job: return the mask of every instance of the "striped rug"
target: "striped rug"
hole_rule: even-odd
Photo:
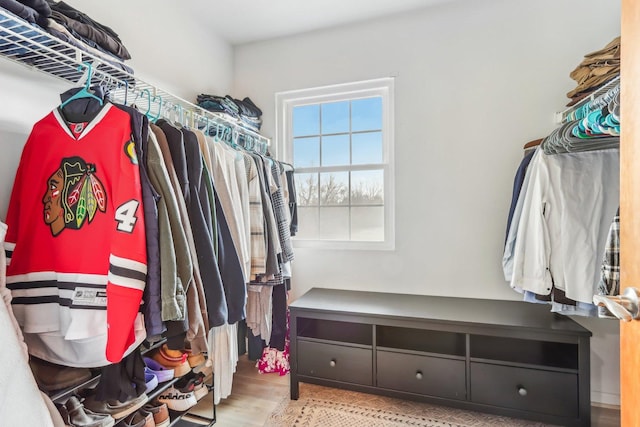
[[[267,420],[265,427],[297,426],[312,427],[394,427],[398,426],[433,427],[540,427],[548,425],[540,423],[481,413],[456,409],[435,405],[325,387],[302,383],[300,387],[300,398],[296,401],[285,398]]]

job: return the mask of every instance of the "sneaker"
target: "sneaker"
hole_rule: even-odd
[[[174,369],[174,377],[180,377],[188,373],[191,369],[187,360],[188,354],[179,350],[172,350],[168,348],[165,343],[152,354],[151,358],[166,368]]]
[[[183,380],[180,380],[160,394],[157,398],[158,402],[166,404],[168,409],[181,412],[186,411],[197,404],[197,400],[194,393],[195,384],[187,381],[183,388],[179,388],[179,383]]]
[[[35,357],[31,355],[29,363],[39,388],[45,391],[51,391],[75,386],[83,383],[92,377],[91,371],[86,368],[75,368],[54,364]]]
[[[205,375],[202,373],[195,374],[195,380],[194,385],[195,383],[194,393],[198,401],[205,397],[209,393],[209,389],[205,383]]]
[[[65,423],[75,427],[114,427],[115,421],[111,415],[95,413],[84,407],[78,398],[74,396],[71,396],[64,405],[66,413],[62,414]]]
[[[144,415],[148,413],[152,414],[156,427],[169,427],[171,421],[169,415],[168,409],[166,404],[157,402],[155,403],[148,403],[139,411]]]
[[[200,372],[199,373],[193,372],[190,372],[175,383],[176,388],[183,390],[193,390],[195,396],[197,401],[201,400],[205,396],[208,394],[209,390],[205,383],[205,374]]]
[[[155,389],[158,386],[159,382],[158,377],[147,367],[144,368],[145,380],[146,388],[145,393],[149,393]]]
[[[115,419],[123,418],[138,410],[140,408],[148,401],[148,396],[144,393],[139,396],[125,402],[121,402],[117,400],[113,400],[101,401],[96,399],[94,395],[87,397],[84,402],[84,406],[94,412],[111,415]]]
[[[124,419],[121,425],[124,427],[156,427],[152,414],[148,413],[143,413],[140,411],[131,414]]]
[[[168,381],[174,378],[174,369],[167,368],[162,365],[154,360],[150,358],[144,357],[143,359],[147,369],[158,378],[158,382],[160,383]]]

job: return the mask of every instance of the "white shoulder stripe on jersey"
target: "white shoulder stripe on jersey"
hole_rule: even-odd
[[[147,265],[130,259],[119,257],[111,253],[109,260],[112,265],[123,268],[137,271],[146,274],[147,272]]]
[[[112,104],[107,102],[105,106],[101,110],[94,118],[78,137],[77,140],[81,139],[102,120],[107,113],[111,109]],[[58,122],[60,126],[69,136],[75,140],[76,138],[71,131],[65,120],[61,115],[57,107],[53,112],[54,116]]]
[[[7,284],[22,282],[50,281],[67,282],[76,283],[101,284],[106,285],[108,279],[106,274],[104,275],[77,273],[60,273],[48,271],[46,272],[36,272],[19,275],[13,275],[7,276]]]
[[[53,110],[53,113],[55,118],[58,122],[60,126],[71,138],[75,139],[74,135],[72,133],[68,127],[65,121],[60,114],[60,113],[57,108]]]
[[[2,244],[4,245],[4,249],[8,251],[12,251],[14,250],[16,245],[15,243],[5,242]]]
[[[143,291],[145,287],[145,281],[141,280],[134,279],[117,275],[110,272],[108,276],[109,282],[114,285],[138,290]]]

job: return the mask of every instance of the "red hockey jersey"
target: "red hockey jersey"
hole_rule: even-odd
[[[57,109],[35,124],[23,150],[10,201],[7,218],[8,231],[5,241],[7,257],[7,286],[12,292],[14,312],[22,328],[31,353],[51,362],[72,366],[99,366],[119,361],[127,351],[144,339],[144,329],[139,311],[146,275],[145,229],[138,164],[132,141],[129,115],[106,102],[95,118],[87,123],[68,123]]]

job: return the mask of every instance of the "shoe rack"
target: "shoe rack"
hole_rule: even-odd
[[[206,418],[196,414],[190,414],[189,410],[181,412],[169,410],[171,422],[170,427],[194,427],[213,426],[216,422],[216,406],[213,400],[215,395],[211,392],[213,389],[213,376],[210,384],[205,384],[209,391],[208,395],[203,399],[211,398],[212,402],[212,418]],[[90,388],[94,388],[98,383],[101,377],[99,368],[91,371],[95,374],[88,380],[74,386],[56,391],[50,394],[50,398],[55,403],[61,404],[65,402],[72,396],[83,390]],[[177,377],[159,384],[154,390],[147,394],[149,402],[153,400],[179,380],[182,377]],[[145,346],[146,341],[142,345],[142,356],[160,347],[166,343],[166,338],[151,345]],[[115,426],[121,426],[123,419],[116,419]]]

